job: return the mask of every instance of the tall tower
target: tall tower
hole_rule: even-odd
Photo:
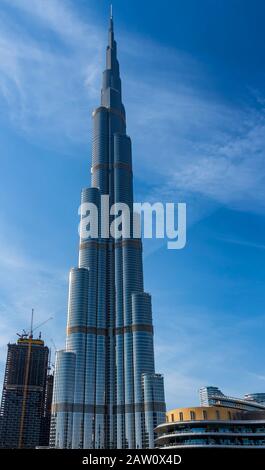
[[[45,426],[44,418],[45,410],[45,399],[49,349],[40,338],[34,339],[32,335],[22,334],[16,343],[8,344],[8,348],[3,390],[0,413],[1,424],[0,437],[0,448],[34,448],[42,443],[42,431]],[[48,438],[48,429],[47,433],[46,446]]]
[[[100,231],[100,235],[80,240],[78,267],[70,270],[66,349],[57,353],[52,411],[51,446],[63,448],[154,448],[154,428],[165,419],[165,406],[163,376],[155,374],[154,359],[151,296],[143,290],[142,243],[140,238],[132,238],[132,225],[128,236],[117,239],[107,236],[106,229]],[[133,189],[131,141],[126,132],[126,118],[123,104],[116,42],[114,38],[113,19],[111,13],[106,56],[106,68],[103,74],[103,83],[101,93],[101,104],[93,113],[92,178],[91,187],[82,190],[81,203],[94,203],[100,215],[99,226],[102,230],[107,215],[102,206],[102,200],[109,199],[109,205],[125,203],[133,215]]]

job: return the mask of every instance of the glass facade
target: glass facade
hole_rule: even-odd
[[[111,17],[106,58],[106,69],[103,73],[103,84],[101,92],[101,104],[93,113],[92,176],[91,187],[82,190],[81,203],[93,203],[100,215],[98,226],[99,236],[92,232],[89,238],[80,238],[79,265],[70,271],[66,351],[60,352],[56,363],[51,446],[79,448],[149,448],[154,446],[154,427],[165,420],[165,405],[163,377],[155,372],[151,296],[143,290],[142,239],[132,237],[132,222],[127,233],[118,239],[108,237],[103,227],[107,219],[102,202],[102,196],[109,197],[109,205],[126,203],[133,218],[133,187],[131,141],[126,132],[125,110],[122,103],[120,74],[113,28],[113,21]],[[81,225],[83,219],[86,214],[81,214]],[[112,220],[110,216],[108,231]],[[64,355],[73,353],[71,357]]]
[[[244,399],[248,401],[253,401],[257,403],[260,403],[265,404],[265,393],[249,393],[244,395]]]
[[[248,394],[243,397],[245,398],[236,398],[227,396],[221,392],[219,388],[212,386],[208,386],[200,388],[199,392],[200,398],[200,402],[201,406],[218,406],[235,408],[239,410],[254,411],[265,410],[265,393],[260,393]]]
[[[76,354],[73,352],[61,350],[62,351],[57,351],[56,356],[54,382],[53,395],[50,440],[50,444],[52,447],[63,448],[71,448],[72,446],[74,401],[75,383],[75,376]]]
[[[218,387],[212,386],[205,386],[207,387],[202,387],[199,389],[200,405],[203,406],[208,406],[212,404],[212,399],[217,396],[220,397],[224,397],[224,395],[220,390]]]
[[[206,421],[176,422],[161,424],[156,430],[157,435],[156,442],[157,447],[166,449],[167,448],[196,447],[243,447],[254,447],[265,448],[265,421],[263,416],[262,420],[248,421],[237,420],[227,421]]]

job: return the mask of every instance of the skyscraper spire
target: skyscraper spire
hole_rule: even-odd
[[[111,47],[112,48],[114,44],[114,27],[113,14],[112,3],[110,6],[110,11],[109,28],[109,47]]]
[[[163,377],[155,373],[151,297],[143,288],[142,243],[140,238],[133,238],[132,234],[123,238],[116,239],[101,233],[98,238],[80,238],[78,268],[72,268],[70,273],[66,349],[58,353],[56,361],[51,440],[51,446],[78,448],[154,448],[154,428],[165,419],[165,409]],[[109,204],[127,204],[132,219],[133,209],[133,187],[131,141],[126,132],[125,110],[122,102],[121,83],[116,43],[114,38],[112,8],[110,14],[109,39],[106,54],[106,68],[103,73],[103,82],[101,92],[101,104],[93,113],[92,177],[91,186],[82,190],[81,203],[93,203],[101,214],[102,196],[108,196]],[[102,219],[97,223],[102,227]]]
[[[114,108],[125,114],[124,108],[122,104],[121,89],[121,83],[119,67],[119,63],[117,59],[117,45],[114,36],[114,27],[113,22],[112,9],[111,8],[110,17],[110,22],[108,34],[108,43],[106,51],[106,68],[103,74],[103,80],[101,96],[101,104],[104,106]]]

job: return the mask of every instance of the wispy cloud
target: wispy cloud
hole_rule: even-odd
[[[255,243],[245,240],[237,239],[223,238],[219,238],[219,240],[223,241],[223,242],[241,246],[243,246],[259,250],[264,250],[265,248],[265,244],[259,243]]]
[[[199,388],[206,385],[218,385],[224,392],[234,396],[240,396],[252,389],[263,390],[264,375],[255,371],[254,359],[255,353],[251,337],[264,325],[264,315],[246,319],[237,318],[230,314],[220,312],[218,316],[209,311],[190,306],[188,310],[178,304],[177,309],[178,313],[177,317],[171,312],[160,312],[163,316],[165,326],[160,324],[159,331],[159,337],[156,337],[156,362],[159,370],[163,371],[165,379],[166,391],[166,397],[168,409],[180,406],[194,406],[199,404]],[[253,368],[250,376],[250,363]]]
[[[206,147],[198,152],[197,158],[192,159],[187,165],[179,169],[175,174],[175,183],[178,187],[185,188],[190,191],[209,196],[221,203],[231,205],[236,208],[243,208],[255,212],[262,210],[264,212],[264,182],[265,174],[264,170],[265,148],[265,121],[260,122],[263,115],[263,110],[256,122],[249,122],[244,132],[235,137],[228,134],[225,142],[211,147]]]
[[[58,140],[65,143],[63,149],[70,143],[84,143],[87,138],[88,125],[87,116],[96,91],[95,84],[99,79],[101,69],[99,57],[102,46],[102,37],[97,29],[75,17],[74,12],[67,7],[67,2],[60,2],[47,0],[43,9],[43,2],[37,1],[13,2],[11,9],[7,8],[0,16],[0,98],[2,94],[2,118],[7,110],[10,118],[19,132],[29,134],[31,138],[49,141],[49,145],[54,146],[59,145]],[[54,35],[53,41],[46,39],[52,31]],[[14,15],[14,9],[18,9],[23,16]],[[28,21],[32,26],[32,35],[28,29]],[[38,35],[34,34],[34,28],[38,28]]]
[[[152,175],[154,183],[166,189],[168,194],[186,196],[192,194],[211,200],[218,204],[227,204],[240,209],[243,205],[253,211],[264,210],[264,152],[265,142],[264,101],[262,96],[257,95],[257,105],[252,109],[247,105],[238,107],[228,103],[214,91],[214,84],[204,69],[203,65],[185,53],[160,46],[147,39],[121,32],[120,48],[123,74],[125,81],[125,100],[128,111],[128,128],[134,139],[135,167],[139,175],[143,170]],[[44,9],[42,1],[14,0],[4,12],[0,18],[0,68],[1,74],[0,91],[15,125],[35,138],[49,140],[49,145],[80,144],[88,143],[89,112],[98,102],[98,92],[103,61],[106,34],[92,17],[82,18],[72,1],[46,0]],[[26,27],[29,21],[38,29],[38,34],[30,33]],[[54,42],[44,41],[52,31]],[[13,14],[15,10],[20,11],[20,17]]]
[[[129,100],[130,113],[134,135],[137,136],[136,143],[137,164],[143,166],[147,172],[152,168],[152,172],[169,193],[184,195],[195,194],[199,197],[209,198],[220,204],[230,205],[234,208],[250,210],[254,212],[264,210],[265,146],[265,126],[264,107],[259,104],[250,110],[249,105],[237,107],[222,101],[221,97],[199,88],[196,84],[187,82],[184,76],[171,80],[167,77],[164,84],[157,71],[157,84],[153,83],[151,87],[145,83],[135,84],[130,95],[134,100]],[[157,64],[157,70],[162,69]]]
[[[250,376],[256,378],[254,379],[258,379],[258,381],[265,381],[265,375],[257,374],[256,374],[252,372],[248,372],[248,373]]]
[[[8,231],[1,221],[0,254],[0,332],[0,377],[2,378],[6,356],[6,346],[8,342],[15,340],[16,332],[20,332],[24,329],[28,330],[30,322],[30,316],[31,308],[35,308],[35,325],[39,324],[50,317],[54,318],[44,326],[46,341],[50,343],[49,339],[52,337],[57,345],[61,347],[64,342],[64,337],[66,313],[67,291],[67,274],[62,268],[55,269],[37,261],[30,256],[23,253],[23,246],[13,237],[7,236]]]

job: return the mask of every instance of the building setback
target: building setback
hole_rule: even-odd
[[[131,232],[127,237],[116,240],[103,235],[80,240],[78,267],[70,270],[66,349],[58,352],[56,359],[50,446],[63,448],[154,448],[154,428],[165,419],[165,406],[163,376],[155,373],[151,296],[143,290],[142,243],[140,238],[134,239]],[[91,187],[82,190],[81,203],[94,203],[100,212],[102,195],[109,196],[109,204],[126,203],[133,215],[133,189],[131,141],[126,132],[125,110],[122,103],[121,84],[113,28],[113,20],[111,16],[106,59],[106,69],[103,74],[103,84],[101,92],[101,104],[93,113],[92,178]],[[103,219],[98,222],[101,228]]]
[[[42,435],[46,434],[46,439],[42,442],[47,442],[47,436],[49,430],[43,421],[45,406],[45,400],[48,358],[49,352],[48,348],[41,339],[35,339],[30,336],[22,336],[15,344],[8,344],[8,348],[3,390],[0,414],[1,418],[0,443],[0,448],[34,448],[40,444],[42,439]]]

